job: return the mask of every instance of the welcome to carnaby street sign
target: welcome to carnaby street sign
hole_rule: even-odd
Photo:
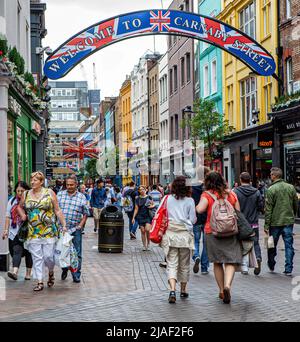
[[[44,68],[44,75],[50,79],[58,79],[64,76],[73,69],[76,65],[89,56],[99,50],[114,43],[122,40],[139,36],[155,34],[180,35],[204,41],[220,48],[231,54],[240,60],[248,66],[256,73],[262,76],[275,76],[276,66],[275,61],[268,51],[258,44],[255,40],[239,30],[214,18],[209,17],[193,13],[173,10],[146,10],[122,15],[100,22],[82,31],[71,38],[54,51],[52,55],[47,58]]]

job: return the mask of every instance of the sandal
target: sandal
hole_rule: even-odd
[[[54,272],[53,272],[49,273],[48,283],[47,281],[48,288],[49,287],[53,287],[55,278],[54,276]]]
[[[44,285],[43,282],[41,282],[37,283],[37,284],[33,289],[33,291],[38,292],[38,291],[42,291],[44,289]]]
[[[226,304],[230,304],[231,299],[231,295],[230,290],[228,287],[225,287],[224,289],[224,293],[223,291],[224,295],[223,302]]]

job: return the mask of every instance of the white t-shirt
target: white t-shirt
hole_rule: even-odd
[[[6,218],[7,216],[10,220],[9,233],[9,238],[10,240],[14,240],[20,228],[19,224],[17,223],[16,227],[14,229],[12,226],[11,212],[12,208],[16,203],[17,205],[17,199],[14,197],[8,201],[6,212]]]
[[[177,200],[173,195],[169,195],[167,202],[167,206],[168,216],[169,220],[175,222],[173,223],[183,224],[188,228],[186,229],[192,230],[193,228],[193,224],[196,223],[197,219],[195,205],[193,198],[186,197],[182,199]],[[164,198],[161,202],[160,207],[164,201]]]

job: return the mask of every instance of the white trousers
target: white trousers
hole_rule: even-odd
[[[39,281],[43,281],[45,273],[45,265],[51,273],[54,269],[55,264],[54,257],[55,243],[29,243],[28,245],[28,249],[32,256],[33,264],[33,278]]]
[[[191,250],[188,248],[182,248],[170,247],[169,250],[168,254],[166,258],[167,264],[168,279],[174,279],[178,282],[188,282],[190,273],[190,268]]]

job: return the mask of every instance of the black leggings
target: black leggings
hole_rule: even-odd
[[[32,268],[33,262],[32,263],[32,258],[30,253],[26,248],[25,250],[24,245],[23,243],[19,241],[18,237],[16,236],[14,240],[9,240],[9,248],[10,254],[13,260],[13,267],[15,267],[19,268],[20,266],[22,257],[25,256],[25,260],[26,268]]]

